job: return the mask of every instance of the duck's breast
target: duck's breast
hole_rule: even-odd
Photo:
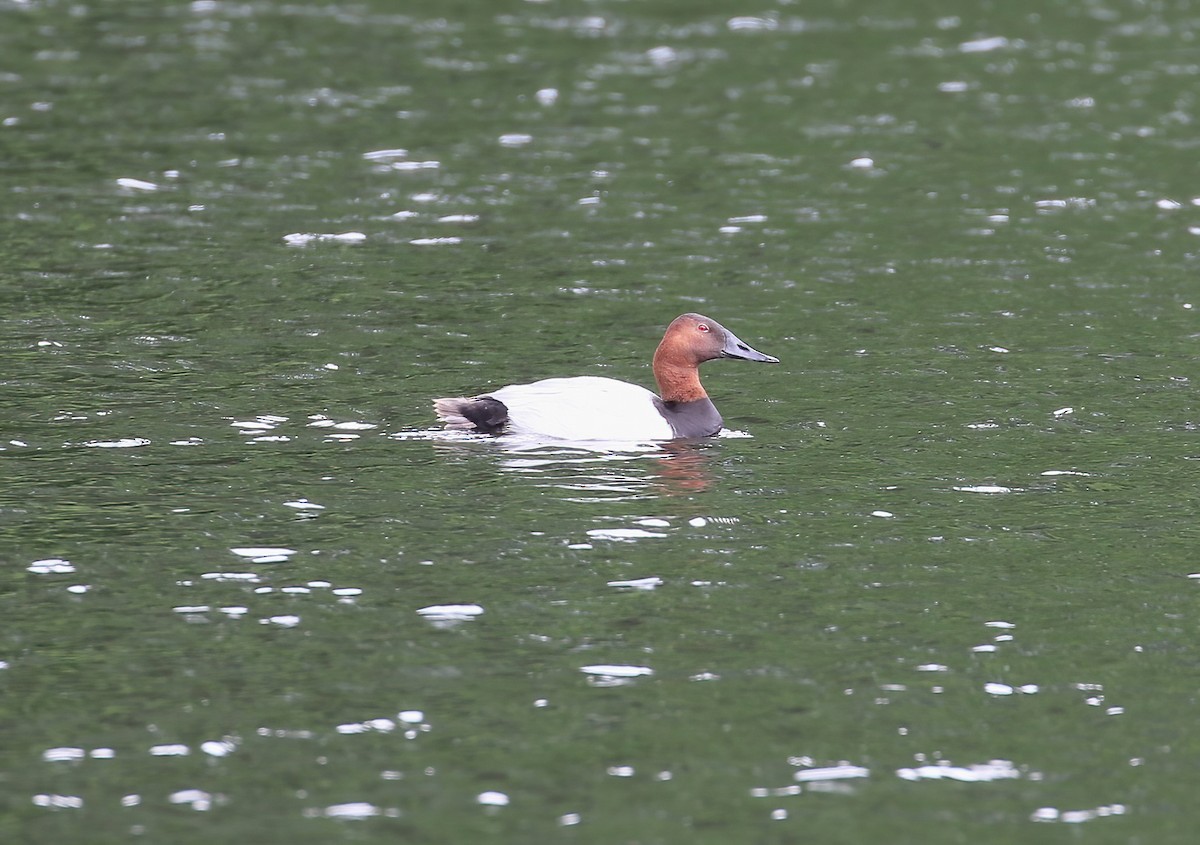
[[[504,403],[508,407],[510,431],[568,440],[599,440],[628,441],[673,439],[675,434],[657,406],[658,396],[640,386],[608,378],[586,376],[570,378],[552,378],[528,384],[511,385],[488,394]]]

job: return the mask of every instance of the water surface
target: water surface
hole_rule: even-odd
[[[155,840],[728,842],[735,841],[1176,841],[1195,828],[1195,460],[1192,370],[1197,354],[1196,17],[1189,8],[1016,3],[970,11],[829,2],[747,10],[714,3],[290,4],[0,3],[0,287],[3,348],[0,484],[0,839],[27,842]],[[649,450],[528,449],[434,434],[429,399],[552,375],[599,374],[650,385],[649,356],[669,319],[693,309],[712,315],[782,365],[708,364],[704,379],[734,436]]]

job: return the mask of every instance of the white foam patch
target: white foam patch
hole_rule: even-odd
[[[219,583],[229,582],[259,583],[261,579],[257,573],[234,572],[210,572],[201,574],[201,579],[215,581]]]
[[[291,233],[283,237],[284,243],[289,246],[302,247],[315,242],[329,242],[345,244],[355,244],[363,242],[367,239],[366,233],[358,232],[346,232],[342,233]]]
[[[870,772],[868,768],[847,764],[837,766],[801,769],[795,772],[794,779],[799,782],[808,782],[853,779],[869,777]]]
[[[366,152],[362,154],[363,159],[370,161],[390,161],[407,158],[409,150],[397,148],[392,149],[383,149]]]
[[[616,678],[633,678],[653,675],[654,671],[650,668],[645,666],[614,664],[597,664],[580,667],[580,671],[589,675]]]
[[[173,756],[186,756],[190,755],[190,747],[184,744],[162,744],[150,747],[149,751],[150,755],[162,757]]]
[[[963,766],[954,766],[947,761],[936,765],[928,765],[912,768],[904,768],[897,770],[896,775],[902,779],[911,781],[944,779],[962,782],[990,782],[1000,780],[1021,778],[1021,772],[1008,760],[993,760],[986,763]]]
[[[484,613],[484,608],[477,604],[450,604],[446,605],[434,605],[421,608],[415,611],[427,620],[437,622],[460,622],[469,621]]]
[[[76,571],[75,567],[68,561],[64,559],[53,558],[35,561],[27,567],[27,571],[34,574],[70,574]]]
[[[323,815],[329,818],[351,820],[372,818],[381,815],[383,811],[375,805],[365,802],[351,802],[340,804],[330,805],[323,810]]]
[[[298,626],[302,619],[296,615],[278,615],[259,620],[261,624],[266,624],[289,628]]]
[[[279,547],[236,547],[229,550],[240,557],[248,558],[254,563],[273,563],[287,561],[291,555],[297,554],[296,550]]]
[[[664,533],[635,528],[616,528],[612,529],[595,529],[587,531],[588,536],[598,539],[630,542],[642,539],[668,537]]]
[[[45,750],[42,755],[42,759],[47,762],[68,762],[82,760],[86,755],[85,749],[74,747],[58,747]]]
[[[625,588],[637,590],[653,590],[664,583],[662,578],[655,576],[645,577],[645,578],[625,580],[618,580],[606,582],[608,586],[618,588]]]
[[[180,805],[184,804],[188,805],[194,810],[203,812],[211,809],[213,802],[212,794],[200,789],[185,789],[171,793],[168,797],[169,803]]]
[[[126,190],[144,192],[153,192],[158,190],[159,186],[155,183],[139,179],[127,177],[121,177],[116,180],[116,184],[121,188]]]

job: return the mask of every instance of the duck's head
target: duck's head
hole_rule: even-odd
[[[779,359],[759,352],[741,340],[733,333],[716,321],[698,313],[686,313],[676,318],[668,327],[655,355],[655,363],[682,366],[695,366],[706,361],[722,358],[732,358],[765,363],[779,363]]]

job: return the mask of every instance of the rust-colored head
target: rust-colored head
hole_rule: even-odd
[[[668,327],[654,355],[653,367],[663,400],[670,402],[687,402],[705,398],[707,394],[700,382],[697,369],[700,363],[719,358],[734,358],[769,363],[778,363],[778,359],[759,352],[743,342],[718,322],[697,313],[686,313],[676,318]]]

